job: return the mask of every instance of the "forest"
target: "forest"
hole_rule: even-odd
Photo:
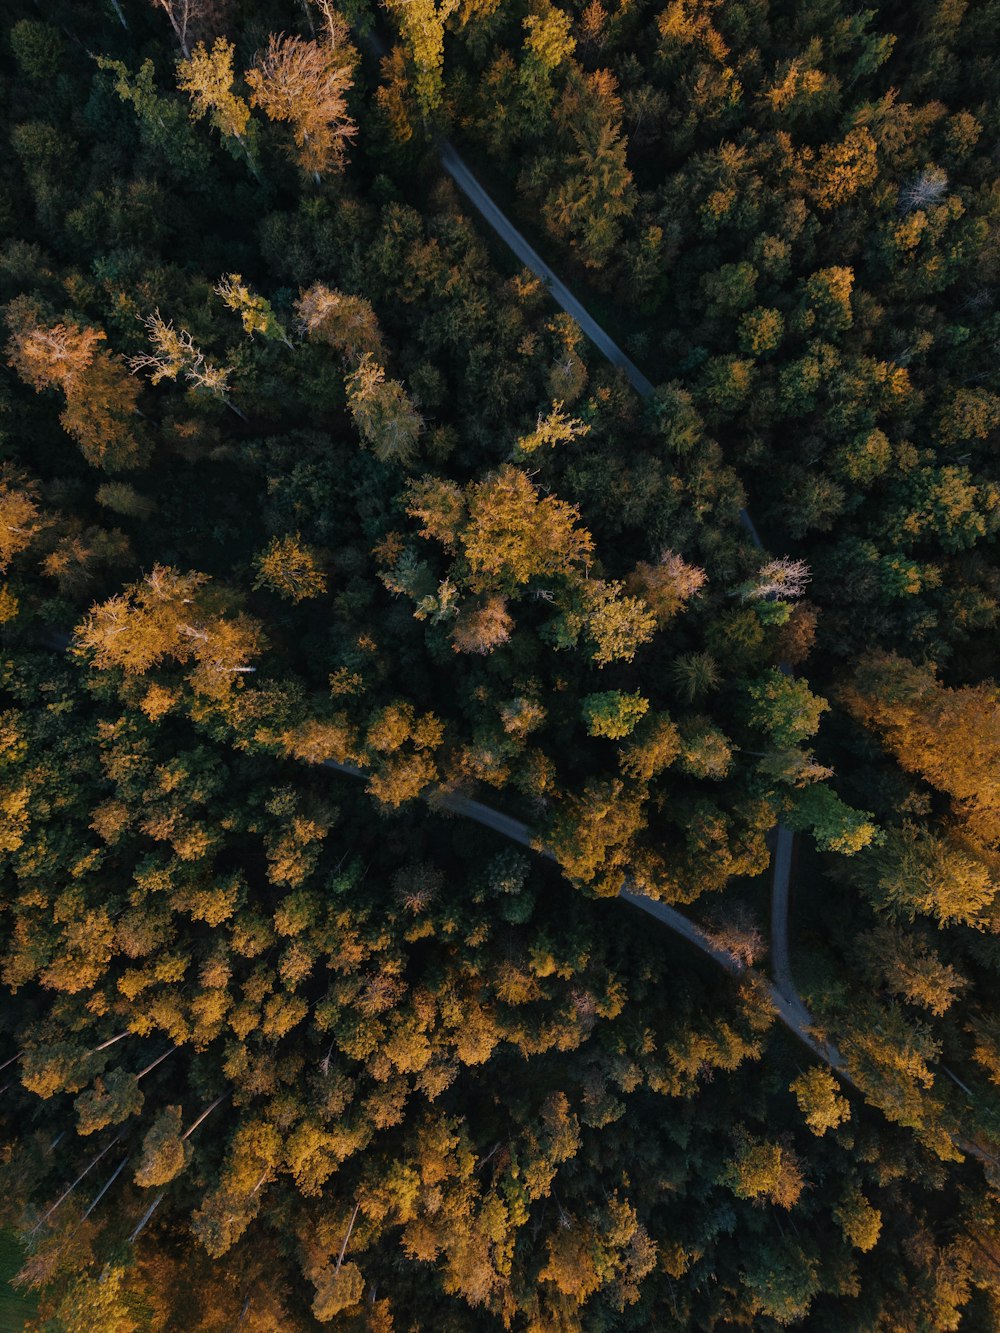
[[[997,1333],[1000,1303],[1000,0],[622,0],[122,0],[6,0],[0,20],[0,1274],[0,1328],[35,1333],[653,1333]]]

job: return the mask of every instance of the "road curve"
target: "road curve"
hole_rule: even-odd
[[[778,1017],[812,1052],[854,1086],[837,1049],[814,1034],[812,1017],[797,995],[788,996],[728,951],[716,944],[706,932],[674,907],[623,887],[618,897],[625,903],[648,914],[693,945],[729,974],[735,976],[760,977]],[[468,818],[551,860],[556,859],[530,826],[484,804],[458,794],[431,789],[425,796],[432,808]],[[334,760],[324,760],[324,767],[364,780],[368,775],[355,765]]]
[[[617,344],[593,318],[505,215],[478,180],[450,141],[440,138],[437,148],[441,164],[475,208],[500,238],[532,272],[544,282],[556,303],[577,322],[585,334],[610,363],[621,369],[641,397],[648,398],[655,393],[654,387]],[[802,1022],[810,1023],[808,1012],[795,987],[791,971],[788,938],[788,913],[793,833],[780,824],[776,831],[776,842],[772,865],[771,930],[771,953],[773,977],[779,991],[792,1006],[797,1008]],[[750,515],[744,507],[740,512],[740,521],[755,546],[761,548],[762,544]],[[662,915],[660,921],[685,935],[685,930]],[[675,913],[683,923],[687,920]]]

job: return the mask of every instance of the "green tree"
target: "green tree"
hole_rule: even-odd
[[[747,684],[745,711],[748,724],[768,734],[775,744],[783,747],[792,746],[816,733],[822,714],[830,708],[827,701],[813,694],[806,682],[786,675],[776,668],[772,668],[769,672]]]
[[[582,701],[582,710],[589,734],[616,739],[629,735],[649,709],[649,702],[639,694],[624,694],[618,690],[585,696]]]
[[[790,809],[786,813],[787,823],[794,829],[810,831],[821,849],[852,855],[880,841],[880,833],[871,813],[856,810],[849,806],[827,785],[814,783],[800,788],[794,795]],[[825,776],[828,771],[820,769],[819,776]]]
[[[386,379],[384,370],[370,353],[365,352],[347,379],[348,405],[362,439],[380,460],[408,466],[415,457],[417,441],[423,429],[423,421],[400,382]]]
[[[192,1148],[185,1143],[181,1133],[182,1115],[180,1106],[173,1105],[165,1108],[159,1113],[144,1137],[141,1156],[135,1172],[136,1183],[146,1189],[168,1183],[184,1170],[190,1159]]]

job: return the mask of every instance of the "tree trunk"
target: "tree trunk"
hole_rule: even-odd
[[[229,1089],[221,1095],[199,1116],[185,1133],[181,1136],[182,1140],[186,1140],[199,1126],[230,1094]]]
[[[133,1035],[127,1030],[109,1039],[92,1049],[91,1053],[98,1053],[108,1048],[126,1037]]]
[[[77,1178],[63,1193],[35,1225],[28,1235],[34,1235],[39,1229],[74,1190],[93,1168],[103,1157],[121,1138],[120,1133],[96,1155],[84,1170]]]
[[[232,403],[229,399],[224,397],[222,400],[227,407],[233,412],[245,423],[247,423],[248,419],[244,413]]]
[[[134,1243],[157,1207],[165,1196],[165,1191],[162,1191],[149,1207],[137,1226],[129,1237],[129,1243]]]
[[[135,1076],[139,1080],[154,1069],[172,1054],[177,1048],[173,1047],[148,1065]]]
[[[360,1198],[355,1205],[346,1235],[345,1236],[341,1247],[336,1266],[335,1273],[339,1273],[345,1256],[349,1239],[353,1229],[360,1206]]]
[[[95,1197],[84,1213],[81,1221],[86,1220],[125,1167],[129,1159],[128,1155],[126,1155],[108,1180]]]

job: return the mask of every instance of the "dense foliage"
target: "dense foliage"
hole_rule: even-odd
[[[996,382],[1000,5],[945,0],[847,13],[839,4],[722,0],[386,0],[384,6],[247,0],[11,0],[2,19],[0,177],[0,627],[1,1222],[21,1239],[40,1331],[525,1329],[537,1333],[640,1329],[992,1330],[1000,1321],[1000,1016],[1000,694],[997,683],[1000,389]],[[464,204],[436,159],[447,133],[657,386],[643,399]],[[842,1080],[780,1024],[763,975],[771,831],[777,820],[800,833],[792,965],[818,1026],[847,1062]],[[735,967],[725,971],[616,899],[623,887],[688,911]],[[471,796],[531,826],[534,853],[453,814]],[[749,503],[766,544],[756,546],[740,516]]]

